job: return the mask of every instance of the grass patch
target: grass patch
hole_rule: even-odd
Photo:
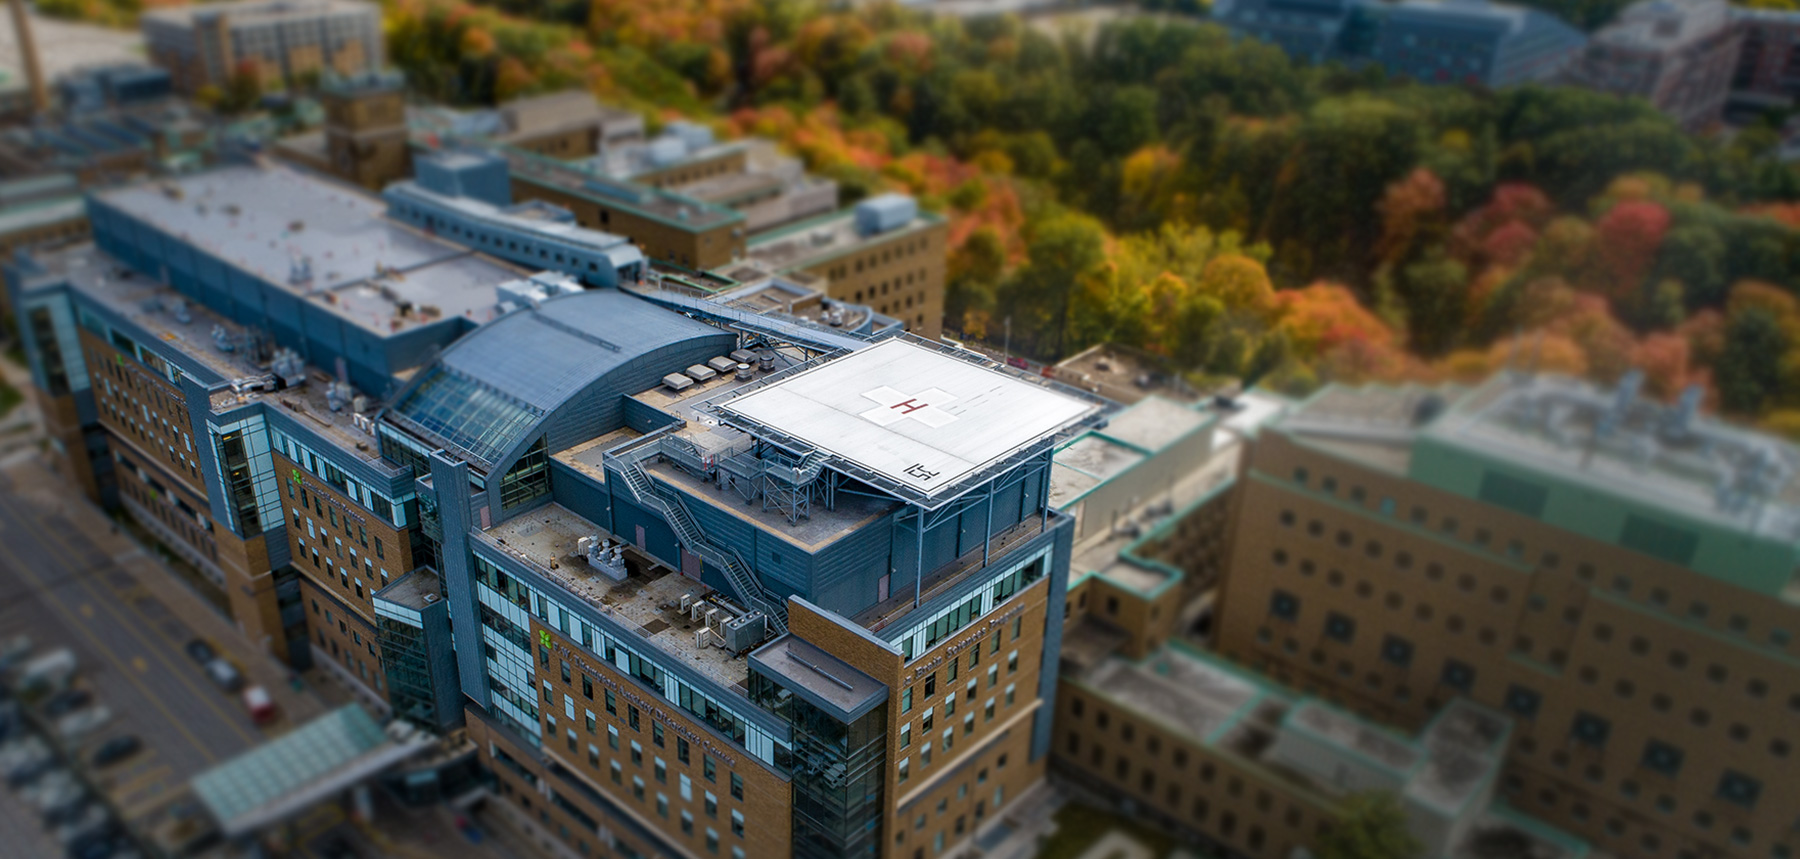
[[[1076,859],[1107,833],[1115,829],[1122,830],[1149,848],[1154,857],[1167,857],[1178,845],[1177,841],[1169,836],[1132,819],[1104,809],[1071,800],[1055,813],[1056,832],[1040,844],[1038,859]]]

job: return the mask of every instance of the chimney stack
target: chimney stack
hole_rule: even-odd
[[[24,73],[26,77],[34,112],[41,113],[48,109],[48,100],[45,83],[38,53],[24,0],[8,0]]]

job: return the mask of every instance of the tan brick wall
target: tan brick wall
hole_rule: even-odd
[[[791,854],[791,784],[736,745],[713,734],[684,711],[650,693],[600,658],[557,632],[534,622],[531,633],[535,643],[547,632],[552,642],[546,663],[540,651],[535,678],[540,714],[545,717],[544,751],[581,775],[644,824],[694,855],[730,856],[732,847],[741,847],[749,857],[784,856]],[[742,837],[732,832],[733,810],[746,820]],[[715,830],[720,846],[717,853],[707,850],[706,831]],[[691,796],[685,799],[679,794],[682,774],[690,779]],[[742,778],[742,798],[732,796],[732,774]],[[683,810],[692,817],[692,832],[682,830]],[[712,780],[705,776],[705,759],[716,763]],[[609,727],[618,731],[618,749],[611,748]],[[716,812],[708,813],[707,792],[716,797]],[[643,780],[643,796],[636,795],[634,778]],[[613,692],[613,711],[607,709],[607,691]],[[658,802],[659,795],[667,799],[666,816]],[[659,759],[663,765],[663,778],[657,778]],[[683,743],[687,748],[687,760],[680,759]],[[569,681],[561,679],[566,662]],[[567,717],[571,700],[575,719]],[[660,725],[662,745],[655,740]],[[574,731],[573,751],[568,732]]]
[[[516,148],[559,159],[570,159],[594,155],[597,151],[598,130],[594,125],[553,131],[523,134],[509,139],[509,144]]]
[[[315,661],[330,660],[361,681],[368,689],[386,700],[387,694],[384,664],[373,621],[345,604],[335,592],[322,588],[313,580],[303,576],[300,581],[301,599],[306,615],[309,638]]]
[[[933,340],[941,336],[944,308],[947,225],[940,222],[922,230],[899,233],[883,241],[874,241],[852,253],[828,259],[804,268],[808,272],[827,278],[829,297],[873,307],[876,311],[905,321],[911,331]]]
[[[207,441],[191,437],[193,424],[185,399],[176,385],[150,371],[135,359],[82,328],[78,336],[89,371],[100,424],[118,439],[204,497],[205,487],[196,446]]]
[[[830,619],[795,606],[790,612],[790,631],[889,686],[885,833],[883,856],[909,856],[942,828],[948,846],[972,833],[978,803],[984,816],[993,815],[993,788],[1002,787],[1002,805],[1013,802],[1042,777],[1042,766],[1028,761],[1030,736],[1036,707],[1049,582],[1046,577],[906,664],[900,655],[875,644]],[[955,835],[955,819],[963,815],[969,834]],[[922,753],[928,738],[932,746],[931,764],[923,763]],[[915,826],[921,809],[928,809],[926,830]],[[984,769],[992,769],[993,783],[974,778]],[[955,797],[940,814],[936,803],[947,796]],[[901,760],[907,761],[907,781],[899,779]],[[950,747],[944,747],[944,730],[952,731]],[[925,728],[925,710],[932,710],[930,729]],[[957,785],[967,784],[965,794],[957,796]],[[996,764],[1003,754],[1008,761],[1004,769]],[[1010,703],[1005,689],[1013,687]]]
[[[1792,632],[1800,629],[1800,609],[1616,546],[1580,538],[1548,524],[1330,457],[1266,431],[1253,454],[1261,476],[1247,483],[1217,634],[1219,649],[1282,680],[1389,723],[1415,729],[1456,691],[1443,683],[1447,659],[1471,668],[1470,698],[1505,711],[1514,686],[1537,693],[1536,712],[1518,714],[1505,792],[1511,803],[1622,856],[1681,849],[1727,855],[1771,855],[1777,845],[1800,849],[1789,828],[1800,793],[1789,762],[1799,741],[1800,675]],[[1727,769],[1757,779],[1762,794],[1749,811],[1717,796]],[[1684,753],[1678,778],[1670,779],[1642,765],[1650,740],[1670,744]],[[1606,720],[1608,735],[1598,746],[1574,739],[1573,723],[1584,714]],[[1284,622],[1270,614],[1271,596],[1278,589],[1299,599],[1298,619]],[[1355,623],[1350,642],[1325,635],[1325,619],[1334,613]],[[1384,641],[1392,634],[1412,645],[1409,665],[1384,657]]]
[[[306,471],[280,453],[272,451],[295,569],[316,586],[324,589],[370,623],[374,621],[373,593],[412,569],[410,532],[398,529]]]
[[[1331,800],[1298,787],[1297,783],[1236,756],[1204,746],[1187,731],[1175,731],[1065,677],[1059,687],[1052,754],[1058,769],[1085,786],[1116,798],[1133,800],[1149,816],[1207,837],[1255,859],[1288,859],[1296,848],[1316,849],[1316,839],[1331,822]]]
[[[635,243],[649,258],[673,262],[689,269],[708,270],[724,265],[743,253],[744,241],[742,235],[734,236],[732,230],[741,228],[741,222],[700,230],[681,228],[613,206],[605,205],[587,197],[578,197],[557,188],[542,185],[515,174],[512,181],[514,199],[519,201],[538,199],[569,209],[582,226],[622,236]]]
[[[723,175],[742,174],[747,168],[747,152],[741,148],[722,153],[710,158],[697,160],[668,168],[649,171],[636,176],[631,180],[638,184],[659,188],[674,188]]]

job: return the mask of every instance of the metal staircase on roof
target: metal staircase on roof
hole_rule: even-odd
[[[683,547],[724,572],[733,589],[746,606],[764,612],[776,636],[787,632],[785,605],[772,600],[762,587],[754,572],[735,550],[713,543],[678,496],[659,487],[641,466],[644,459],[662,452],[659,446],[647,446],[620,460],[621,469],[627,486],[635,501],[662,514]]]

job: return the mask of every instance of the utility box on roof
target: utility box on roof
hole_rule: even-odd
[[[889,231],[907,225],[918,215],[917,201],[911,196],[889,192],[860,202],[855,207],[855,218],[857,231],[864,235],[872,235]]]

